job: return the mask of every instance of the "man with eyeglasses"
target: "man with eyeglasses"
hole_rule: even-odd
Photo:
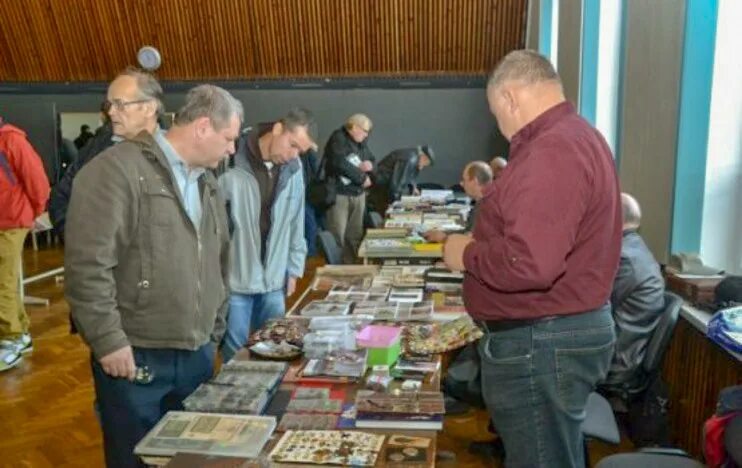
[[[324,155],[328,182],[336,185],[336,200],[334,205],[327,210],[326,219],[327,228],[333,234],[343,251],[343,263],[355,263],[357,250],[363,237],[364,218],[366,206],[366,196],[365,189],[371,187],[374,167],[375,157],[366,144],[372,128],[372,121],[364,114],[354,114],[348,118],[344,126],[334,131],[326,143]]]
[[[56,231],[63,235],[67,209],[72,191],[72,183],[80,169],[101,152],[120,141],[133,138],[142,131],[146,131],[152,135],[158,127],[157,119],[164,111],[162,87],[153,76],[145,72],[132,68],[127,68],[112,81],[101,109],[110,119],[80,150],[77,159],[69,166],[61,180],[53,187],[49,205],[49,214]]]
[[[313,125],[313,118],[309,110],[294,108],[278,121],[258,125],[246,131],[240,139],[229,168],[219,181],[229,207],[229,214],[233,228],[231,248],[232,262],[230,280],[231,292],[227,328],[221,348],[223,358],[226,363],[245,345],[252,330],[259,329],[270,319],[283,316],[285,311],[285,297],[295,293],[297,279],[303,275],[307,249],[304,237],[304,188],[302,168],[299,156],[314,147],[309,128]]]
[[[228,301],[229,237],[224,200],[211,170],[234,151],[243,115],[242,104],[223,89],[206,84],[190,90],[168,133],[142,131],[134,137],[129,133],[146,119],[124,113],[155,104],[149,101],[112,107],[111,114],[115,130],[130,138],[108,149],[83,168],[75,180],[66,223],[65,268],[65,294],[80,335],[91,350],[91,362],[104,440],[107,467],[142,467],[132,449],[168,410],[183,410],[182,400],[212,376],[216,346],[224,333]],[[135,94],[113,87],[108,96],[126,103],[139,99]]]

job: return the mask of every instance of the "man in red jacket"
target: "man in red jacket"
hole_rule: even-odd
[[[25,311],[20,293],[20,270],[24,240],[36,217],[45,211],[50,189],[49,184],[41,159],[26,138],[26,134],[16,127],[5,123],[0,118],[0,205],[2,209],[0,213],[0,371],[8,370],[20,362],[22,355],[32,351],[32,343],[29,332],[29,319]]]
[[[467,311],[486,333],[479,343],[483,396],[506,452],[506,466],[533,467],[584,467],[581,426],[589,393],[605,376],[610,364],[615,336],[609,298],[619,261],[622,227],[620,193],[611,152],[600,133],[577,114],[573,105],[565,100],[560,79],[549,61],[531,50],[511,51],[492,73],[487,86],[487,99],[502,133],[510,142],[510,156],[507,170],[485,190],[472,236],[451,235],[446,242],[443,256],[449,268],[466,271],[463,292]]]

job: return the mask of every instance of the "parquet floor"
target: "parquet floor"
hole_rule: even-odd
[[[50,299],[50,307],[26,306],[31,319],[31,331],[34,341],[34,350],[17,368],[0,374],[0,467],[66,468],[103,466],[101,434],[92,406],[94,396],[87,349],[76,335],[69,334],[68,307],[63,298],[63,285],[52,278],[28,285],[26,294]],[[451,450],[457,453],[457,460],[440,466],[461,467],[500,466],[495,461],[467,452],[468,440],[477,436],[473,416],[445,422],[449,434],[440,434],[438,450]],[[41,247],[38,252],[28,249],[23,253],[26,277],[63,265],[62,251],[59,246]],[[590,457],[594,462],[617,449],[603,444],[592,444]],[[319,263],[315,258],[308,262],[308,278]],[[298,284],[300,292],[306,285],[306,280]]]

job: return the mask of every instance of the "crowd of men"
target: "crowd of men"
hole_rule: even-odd
[[[139,466],[132,448],[168,410],[181,408],[183,399],[212,374],[217,349],[226,362],[246,343],[250,331],[285,312],[285,298],[294,292],[308,252],[315,253],[312,236],[305,240],[305,230],[316,229],[316,208],[307,203],[308,180],[320,177],[333,188],[334,202],[324,213],[324,221],[343,249],[344,261],[353,264],[363,233],[366,197],[379,212],[408,189],[415,194],[418,174],[437,159],[431,147],[424,145],[396,150],[377,163],[367,144],[373,121],[365,114],[354,114],[330,135],[319,163],[312,113],[295,107],[275,121],[246,127],[243,105],[227,91],[211,84],[190,89],[169,130],[157,126],[164,109],[162,88],[151,75],[129,68],[109,84],[105,109],[110,121],[91,137],[53,191],[49,210],[65,241],[65,295],[75,327],[91,351],[91,363],[108,467]],[[588,394],[598,386],[619,388],[637,377],[636,369],[663,305],[663,283],[655,261],[637,233],[641,216],[637,201],[620,191],[611,153],[602,136],[584,120],[564,97],[560,79],[547,59],[531,51],[515,51],[507,55],[490,76],[486,97],[503,135],[510,141],[509,158],[470,162],[462,170],[460,186],[476,203],[466,233],[449,235],[435,230],[426,234],[430,241],[444,242],[444,261],[451,269],[465,271],[464,298],[469,313],[486,333],[479,343],[484,401],[505,447],[507,466],[583,466],[581,425]],[[40,159],[19,129],[0,122],[0,203],[13,209],[0,214],[1,370],[12,368],[32,348],[27,316],[15,292],[24,238],[35,217],[45,210],[49,189]],[[633,326],[640,315],[643,329]]]

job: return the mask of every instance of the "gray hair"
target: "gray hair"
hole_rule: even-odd
[[[289,110],[285,116],[280,119],[280,121],[286,130],[293,131],[300,127],[306,127],[308,131],[315,125],[314,117],[310,110],[300,107],[296,107]]]
[[[639,203],[630,195],[626,193],[621,193],[621,197],[623,217],[623,222],[624,226],[639,227],[642,215]]]
[[[364,114],[358,113],[352,115],[346,120],[345,125],[346,128],[349,129],[354,125],[366,131],[371,131],[373,124],[370,118]]]
[[[493,175],[491,167],[486,163],[482,161],[475,161],[468,164],[465,169],[465,172],[468,178],[472,179],[476,179],[480,185],[485,185],[492,181]]]
[[[139,99],[147,99],[155,101],[157,105],[157,116],[160,116],[164,114],[165,108],[163,102],[163,89],[157,80],[152,74],[134,67],[128,67],[121,73],[116,78],[126,76],[135,78],[139,95]]]
[[[200,118],[205,117],[209,118],[214,129],[219,130],[229,125],[229,120],[236,115],[242,123],[244,116],[244,112],[242,103],[233,97],[229,92],[222,88],[208,84],[204,84],[195,87],[188,91],[186,96],[185,103],[176,114],[174,120],[174,125],[186,125]]]
[[[561,85],[561,80],[550,61],[545,57],[532,50],[527,50],[516,50],[509,53],[501,60],[489,76],[487,87],[497,87],[507,81],[518,81],[527,85],[545,82],[555,82]]]

